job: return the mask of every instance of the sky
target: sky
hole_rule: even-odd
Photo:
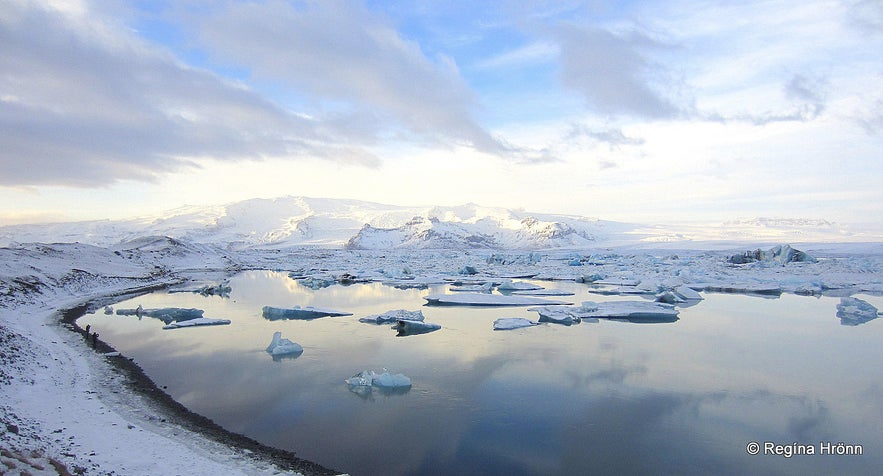
[[[206,205],[289,195],[353,199],[412,206],[476,204],[643,223],[716,222],[758,217],[818,219],[880,228],[883,219],[883,2],[876,0],[814,1],[495,1],[229,1],[3,0],[0,4],[0,225],[154,215],[185,205]]]

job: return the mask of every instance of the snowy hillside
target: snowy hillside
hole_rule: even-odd
[[[170,237],[197,244],[213,244],[227,249],[278,248],[313,246],[358,249],[449,249],[460,248],[539,249],[653,245],[701,241],[768,242],[883,242],[883,230],[852,232],[849,227],[821,220],[789,219],[755,219],[713,224],[690,224],[674,226],[639,225],[566,215],[559,215],[469,204],[453,207],[406,207],[361,201],[288,196],[272,199],[252,199],[220,206],[184,207],[168,211],[161,216],[128,219],[33,225],[0,226],[0,246],[21,243],[77,242],[106,247],[145,237]]]

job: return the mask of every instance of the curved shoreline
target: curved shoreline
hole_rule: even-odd
[[[210,419],[188,409],[160,388],[150,379],[139,365],[128,357],[107,359],[107,364],[121,373],[125,378],[126,385],[132,392],[147,397],[163,411],[165,417],[188,430],[205,436],[211,440],[224,445],[241,449],[250,453],[252,457],[272,463],[282,470],[299,472],[305,475],[328,476],[341,474],[341,472],[332,470],[310,461],[297,457],[295,453],[265,445],[247,436],[232,432],[222,427]],[[57,310],[61,317],[60,321],[66,329],[81,336],[88,341],[89,334],[75,322],[86,313],[93,301],[88,301],[73,307]],[[95,341],[94,351],[99,354],[117,351],[113,347],[99,338]]]

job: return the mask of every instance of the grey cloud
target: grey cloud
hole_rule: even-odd
[[[306,2],[296,5],[278,0],[259,3],[236,3],[208,16],[202,21],[198,41],[205,47],[214,61],[248,68],[255,76],[283,83],[296,90],[321,97],[328,104],[345,103],[348,107],[370,109],[392,130],[403,128],[424,140],[465,144],[482,151],[501,155],[513,152],[509,146],[483,129],[472,117],[477,101],[451,61],[444,57],[429,60],[417,44],[404,39],[385,21],[355,2]]]
[[[553,35],[560,45],[561,80],[565,86],[572,88],[583,95],[591,109],[601,113],[613,115],[630,115],[649,118],[673,117],[679,114],[679,109],[666,98],[660,89],[665,87],[667,72],[659,65],[653,63],[643,53],[646,49],[664,47],[659,43],[641,34],[618,35],[597,27],[581,27],[564,24],[554,30]]]
[[[121,27],[91,11],[84,17],[68,16],[47,7],[11,4],[0,18],[0,32],[4,45],[0,68],[0,185],[58,184],[90,187],[121,179],[152,180],[164,172],[193,165],[187,158],[209,156],[220,159],[260,158],[281,155],[344,153],[348,159],[371,164],[377,160],[358,146],[342,140],[332,124],[319,127],[317,121],[290,114],[238,84],[225,81],[208,72],[188,68],[171,57],[137,40]]]
[[[613,128],[594,129],[582,124],[573,124],[564,139],[568,141],[578,140],[585,138],[608,145],[612,149],[618,149],[624,146],[639,146],[645,143],[644,139],[627,136],[621,129]]]
[[[699,118],[706,120],[723,123],[734,122],[745,122],[760,126],[773,123],[784,122],[807,122],[815,119],[825,111],[826,105],[824,90],[825,86],[825,81],[821,79],[812,79],[800,74],[795,74],[783,85],[783,93],[786,99],[792,100],[792,104],[788,108],[776,111],[769,110],[760,112],[750,112],[725,115],[715,112],[696,113]]]

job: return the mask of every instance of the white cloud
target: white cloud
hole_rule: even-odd
[[[454,62],[446,56],[432,60],[425,56],[417,43],[403,39],[391,25],[356,2],[329,1],[293,3],[271,0],[258,3],[233,3],[206,16],[202,22],[198,39],[216,61],[246,68],[259,78],[282,82],[297,90],[328,102],[344,102],[356,110],[368,109],[389,128],[400,128],[432,141],[470,145],[482,151],[501,155],[510,151],[509,147],[482,128],[472,117],[477,101],[468,85],[460,77]]]

